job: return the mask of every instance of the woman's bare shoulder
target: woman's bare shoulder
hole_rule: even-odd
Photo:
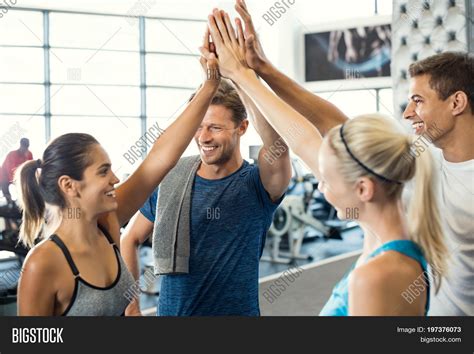
[[[404,290],[423,275],[423,271],[419,263],[415,260],[396,251],[388,251],[370,260],[366,263],[356,268],[351,276],[351,282],[353,286],[363,289],[372,290],[378,286],[383,286],[386,292],[399,292]]]
[[[29,252],[24,262],[22,272],[31,272],[38,276],[45,275],[51,275],[59,271],[64,262],[60,261],[65,257],[58,246],[49,240],[45,239],[33,247]]]

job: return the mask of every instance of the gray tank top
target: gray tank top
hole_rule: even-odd
[[[61,316],[119,316],[124,315],[125,310],[130,301],[125,296],[134,283],[134,278],[128,270],[115,243],[106,229],[98,225],[100,230],[103,232],[107,239],[114,249],[118,265],[118,273],[116,279],[110,286],[104,287],[100,287],[90,284],[82,278],[66,246],[60,238],[55,234],[49,237],[62,251],[70,267],[75,278],[75,288],[69,305]]]

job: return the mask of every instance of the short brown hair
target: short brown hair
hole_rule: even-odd
[[[422,75],[430,75],[430,87],[435,90],[440,98],[444,100],[457,91],[463,91],[468,97],[471,112],[474,112],[474,54],[465,52],[446,52],[431,56],[411,64],[409,68],[409,72],[411,77]]]
[[[247,112],[245,107],[237,91],[231,82],[225,79],[221,79],[218,89],[215,94],[211,102],[211,105],[221,105],[228,109],[232,112],[232,119],[236,125],[239,125],[243,120],[247,119]],[[194,98],[195,94],[193,93],[188,101],[190,101]]]

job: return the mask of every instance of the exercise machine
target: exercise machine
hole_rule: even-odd
[[[305,174],[297,160],[293,159],[292,163],[293,175],[285,198],[275,212],[272,224],[268,232],[267,247],[270,255],[262,257],[262,261],[269,261],[273,263],[288,264],[296,260],[313,260],[310,255],[301,253],[301,248],[304,241],[309,238],[308,230],[325,240],[332,239],[342,240],[341,232],[349,227],[355,226],[346,221],[342,221],[337,218],[336,211],[325,199],[323,195],[317,190],[318,182],[312,174]],[[282,250],[286,244],[288,250]]]

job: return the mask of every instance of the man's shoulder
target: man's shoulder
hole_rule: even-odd
[[[241,169],[241,172],[246,171],[244,172],[254,171],[258,170],[258,164],[252,163],[244,159],[243,162]]]
[[[258,169],[258,165],[256,164],[250,163],[246,160],[243,160],[243,163],[239,170],[235,173],[233,177],[238,179],[243,178],[250,178],[257,177],[259,176]]]
[[[430,154],[431,152],[432,157],[436,163],[439,163],[443,161],[444,157],[441,149],[434,146],[435,145],[430,145],[429,148]]]
[[[179,163],[187,161],[197,161],[195,160],[200,159],[200,155],[191,155],[189,156],[181,157],[178,162]]]
[[[193,156],[188,156],[180,158],[176,164],[170,171],[167,175],[170,175],[174,173],[180,173],[182,172],[177,172],[185,169],[190,168],[196,163],[201,160],[199,155],[191,155]]]

